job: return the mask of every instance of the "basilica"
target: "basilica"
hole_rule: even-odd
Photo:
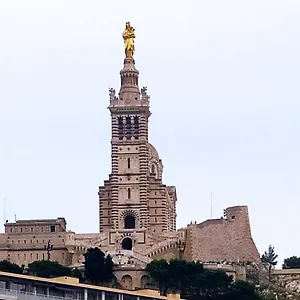
[[[124,64],[120,74],[120,88],[118,94],[114,88],[109,89],[109,109],[111,117],[111,171],[107,179],[99,188],[99,233],[76,233],[68,229],[64,218],[51,219],[19,220],[5,224],[5,233],[0,235],[0,260],[7,259],[18,264],[28,264],[36,260],[51,259],[67,266],[82,267],[84,262],[83,255],[89,247],[98,247],[107,254],[111,255],[115,264],[115,278],[126,289],[144,288],[149,280],[144,268],[152,259],[172,259],[199,260],[209,267],[222,269],[239,279],[246,279],[247,269],[240,267],[250,264],[259,264],[260,256],[252,239],[247,205],[226,208],[224,216],[218,219],[211,219],[188,225],[184,228],[176,229],[176,205],[177,199],[175,186],[168,186],[163,183],[163,164],[158,152],[148,139],[148,125],[150,114],[150,98],[145,87],[139,88],[139,75],[134,58],[135,44],[134,46],[135,32],[131,24],[127,22],[123,35],[125,50]]]

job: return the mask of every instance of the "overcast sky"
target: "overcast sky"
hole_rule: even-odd
[[[24,1],[0,0],[0,200],[7,198],[7,219],[13,222],[15,213],[18,219],[66,217],[68,228],[81,233],[98,231],[98,189],[110,172],[110,124],[108,87],[119,89],[119,74],[124,56],[123,44],[121,35],[126,21],[130,21],[136,30],[136,66],[140,72],[140,85],[146,85],[151,96],[150,141],[158,150],[164,165],[164,182],[169,185],[176,185],[178,198],[178,227],[184,226],[192,220],[203,221],[210,217],[210,196],[213,191],[213,218],[220,218],[225,207],[236,205],[248,205],[253,237],[261,253],[270,245],[274,245],[281,262],[284,258],[293,255],[300,256],[300,241],[298,237],[300,201],[300,103],[300,4],[299,0],[173,1],[84,1],[48,0]]]

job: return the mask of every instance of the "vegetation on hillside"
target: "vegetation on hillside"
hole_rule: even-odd
[[[283,269],[300,269],[300,257],[295,256],[291,256],[291,257],[284,259],[284,262],[282,266]]]
[[[266,286],[256,287],[246,282],[240,281],[234,282],[232,277],[222,271],[216,270],[206,270],[201,262],[190,262],[182,260],[175,260],[167,261],[162,259],[153,261],[147,265],[146,270],[149,274],[151,278],[151,285],[157,287],[163,296],[170,292],[180,292],[182,298],[190,300],[233,300],[237,299],[242,300],[278,300],[285,299],[289,293],[271,283]],[[70,276],[79,278],[80,282],[84,282],[94,284],[106,284],[113,281],[113,264],[112,259],[108,254],[107,256],[98,248],[90,248],[84,255],[85,259],[84,270],[75,269],[71,269],[53,261],[35,261],[27,266],[29,267],[19,266],[6,260],[0,262],[0,271],[44,277],[48,278],[62,276]],[[267,268],[270,276],[272,268],[277,264],[277,255],[274,250],[274,247],[269,246],[268,250],[261,257],[263,263]],[[283,268],[287,269],[300,268],[300,257],[293,256],[284,260]],[[292,299],[298,299],[294,295]]]
[[[233,300],[237,299],[244,300],[255,300],[261,299],[255,287],[249,283],[241,281],[233,282],[233,278],[222,271],[216,270],[215,271],[204,269],[203,264],[199,262],[189,262],[182,260],[172,260],[168,262],[162,259],[160,260],[155,260],[147,265],[146,270],[159,288],[162,295],[165,295],[169,292],[181,292],[181,297],[190,300],[198,299],[209,300]]]
[[[84,274],[86,279],[93,284],[98,284],[102,282],[108,282],[112,280],[113,276],[113,263],[112,259],[110,255],[105,256],[105,254],[98,248],[89,248],[85,254],[84,253],[85,260],[84,265],[85,269]]]

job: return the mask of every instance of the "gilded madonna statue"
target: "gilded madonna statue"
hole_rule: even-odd
[[[127,22],[126,24],[125,31],[124,29],[122,37],[123,35],[125,50],[125,54],[126,58],[133,58],[133,56],[135,48],[134,43],[135,35],[134,31],[136,30],[130,25],[130,22]]]

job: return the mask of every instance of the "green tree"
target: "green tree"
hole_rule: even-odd
[[[231,300],[257,300],[262,299],[256,290],[255,287],[247,282],[241,281],[237,281],[233,283],[232,283],[227,294],[226,296],[225,294],[224,300],[226,299]]]
[[[60,264],[58,262],[45,260],[40,260],[42,261],[35,261],[29,264],[27,270],[27,272],[31,275],[48,278],[54,277],[65,276],[71,276],[71,269]]]
[[[0,271],[14,273],[18,274],[22,274],[24,270],[24,265],[20,266],[7,260],[2,260],[4,261],[0,261]]]
[[[273,267],[277,265],[277,260],[276,260],[278,256],[275,252],[273,247],[270,245],[269,244],[268,250],[262,255],[261,260],[264,265],[268,268],[269,279],[270,279],[271,271]]]
[[[215,299],[222,300],[233,300],[237,299],[246,300],[257,300],[259,297],[254,286],[244,282],[233,282],[232,277],[227,275],[225,272],[218,270],[212,270],[204,269],[203,265],[199,262],[188,262],[181,260],[172,260],[168,262],[165,260],[155,260],[147,265],[146,270],[158,286],[163,296],[169,291],[181,291],[181,297],[190,300],[196,300],[200,299],[207,300],[211,300]]]
[[[79,279],[79,282],[82,283],[84,282],[84,271],[81,270],[77,268],[73,268],[72,270],[71,268],[71,276]]]
[[[292,256],[292,257],[284,259],[284,264],[282,266],[283,269],[300,269],[300,257]]]
[[[84,276],[93,284],[97,284],[101,282],[109,282],[113,277],[113,263],[112,259],[110,255],[105,256],[105,254],[98,248],[89,248],[85,254],[84,253],[85,260],[84,264],[85,268]]]

